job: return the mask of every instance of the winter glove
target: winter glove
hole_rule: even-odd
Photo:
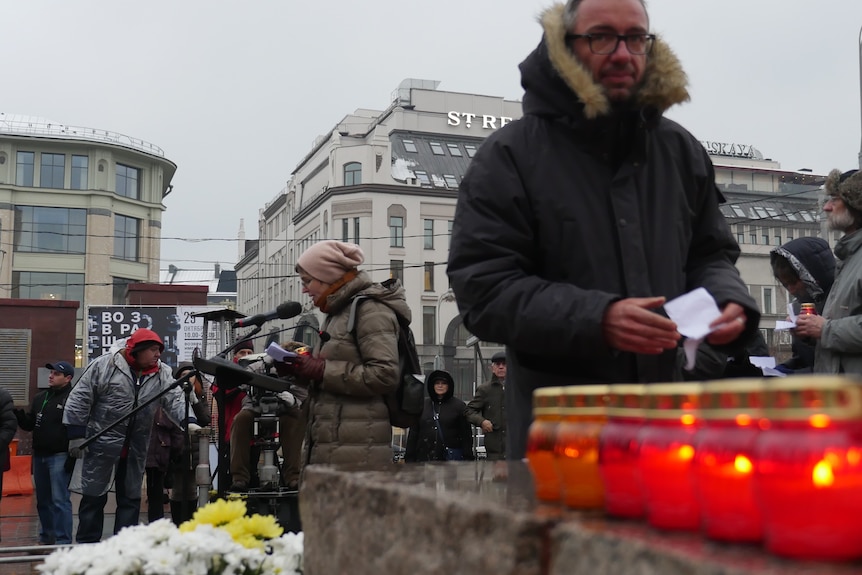
[[[284,391],[277,394],[278,399],[289,407],[295,407],[299,403],[297,399],[293,394],[288,391]]]
[[[14,411],[18,424],[23,427],[26,423],[27,419],[26,412],[20,408],[15,408]]]
[[[77,459],[82,458],[87,449],[88,448],[80,446],[85,442],[85,438],[77,438],[75,439],[70,439],[69,442],[68,452],[70,456]]]
[[[322,381],[324,373],[325,360],[311,356],[299,355],[286,365],[288,372],[300,378],[317,381]]]

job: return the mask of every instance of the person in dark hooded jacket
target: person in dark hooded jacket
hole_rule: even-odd
[[[662,115],[666,109],[689,99],[683,67],[666,43],[649,31],[649,18],[641,0],[573,0],[549,8],[542,16],[543,40],[521,65],[524,115],[488,136],[471,163],[459,189],[447,271],[467,330],[482,339],[506,344],[510,384],[506,385],[507,458],[524,458],[534,387],[579,384],[671,381],[676,375],[676,350],[680,337],[674,323],[660,310],[665,301],[704,286],[722,311],[706,341],[715,346],[732,346],[758,329],[759,311],[734,265],[740,251],[718,206],[724,200],[716,186],[713,166],[705,149],[692,134]]]
[[[425,401],[423,411],[417,424],[409,428],[405,457],[405,462],[440,461],[447,460],[447,449],[456,451],[456,459],[473,460],[471,428],[465,414],[466,404],[454,396],[454,380],[448,372],[441,370],[435,370],[425,378],[429,397]]]
[[[774,276],[796,300],[794,304],[794,314],[799,315],[801,303],[814,303],[817,314],[821,315],[834,281],[836,265],[835,258],[829,244],[823,239],[815,237],[803,237],[792,240],[770,251],[770,258]],[[792,357],[775,368],[786,373],[812,373],[817,340],[801,337],[794,333],[792,344]]]

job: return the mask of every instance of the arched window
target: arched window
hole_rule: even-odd
[[[344,186],[358,185],[361,184],[361,163],[355,162],[351,162],[344,165]]]

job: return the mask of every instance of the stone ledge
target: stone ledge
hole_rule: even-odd
[[[641,523],[607,520],[600,514],[577,513],[535,503],[530,473],[521,462],[472,462],[395,465],[383,470],[353,469],[349,467],[311,466],[306,469],[299,499],[305,542],[305,574],[310,575],[401,575],[449,574],[542,575],[846,575],[862,573],[862,563],[830,564],[787,561],[772,557],[756,547],[712,543],[696,534],[658,532]]]

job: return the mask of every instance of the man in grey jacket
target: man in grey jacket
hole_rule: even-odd
[[[862,234],[859,230],[862,226],[862,173],[855,170],[842,173],[834,169],[829,175],[826,182],[827,199],[823,209],[826,213],[830,229],[845,232],[833,250],[838,260],[835,279],[821,315],[802,315],[797,318],[796,334],[800,336],[814,338],[816,342],[814,373],[838,374],[843,373],[862,374],[862,290],[859,280],[862,276]]]

